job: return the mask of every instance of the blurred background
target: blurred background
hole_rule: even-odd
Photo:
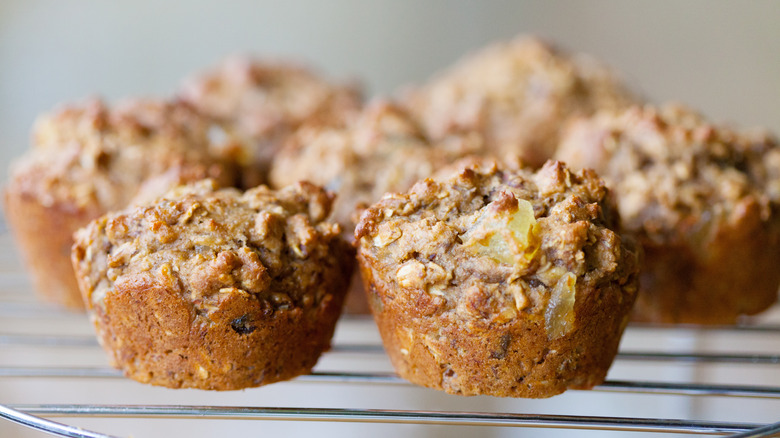
[[[765,126],[780,132],[780,4],[771,0],[743,2],[715,1],[658,2],[617,0],[534,2],[488,0],[479,2],[432,0],[361,1],[357,0],[299,1],[236,0],[228,3],[193,0],[110,2],[78,0],[73,1],[1,0],[0,9],[0,145],[3,157],[20,155],[27,146],[30,126],[36,115],[60,103],[100,95],[112,100],[128,96],[169,95],[186,75],[213,64],[227,54],[236,52],[300,60],[335,79],[352,78],[362,81],[370,95],[391,93],[405,84],[420,82],[465,54],[493,41],[523,34],[537,34],[570,50],[592,54],[615,68],[650,99],[657,102],[676,100],[690,104],[715,120],[747,126]]]
[[[298,1],[239,0],[225,3],[194,0],[112,2],[79,0],[0,0],[0,160],[0,180],[6,181],[8,161],[27,149],[29,130],[36,115],[61,103],[98,95],[113,101],[122,97],[170,95],[185,76],[211,65],[231,52],[301,61],[334,79],[361,80],[370,96],[388,94],[407,84],[421,82],[469,52],[495,41],[535,33],[571,51],[592,54],[617,70],[636,88],[653,102],[679,101],[689,104],[714,120],[746,127],[763,126],[780,133],[780,2],[770,0],[742,2],[720,0],[674,1],[462,1],[424,0],[362,1],[356,0]],[[487,397],[465,399],[408,387],[384,389],[382,394],[366,388],[290,383],[232,394],[217,394],[149,388],[127,381],[35,381],[0,379],[0,403],[185,403],[274,406],[380,407],[405,409],[571,413],[574,407],[578,414],[707,418],[765,422],[780,413],[780,406],[719,400],[712,403],[664,398],[633,399],[606,394],[591,396],[576,392],[544,401],[499,400]],[[313,423],[200,421],[189,428],[206,436],[250,431],[266,433],[372,436],[493,436],[524,433],[532,437],[555,433],[530,430],[514,430],[373,425],[340,425]],[[139,437],[185,433],[181,422],[92,420],[78,423],[105,432]],[[734,340],[680,334],[672,331],[658,337],[635,332],[627,338],[636,345],[671,349],[702,345],[729,350]],[[687,380],[717,373],[692,367],[643,368],[642,364],[615,367],[609,378],[625,376]],[[52,350],[48,356],[36,353],[35,360],[48,364],[86,363],[106,366],[101,351]],[[91,330],[85,318],[74,317],[48,331],[89,335]],[[780,385],[775,368],[762,373],[733,369],[727,379],[742,371],[769,384]],[[41,436],[0,420],[0,436]],[[0,358],[5,364],[23,363],[24,352],[2,347]],[[376,336],[347,325],[340,327],[340,336],[362,340]],[[388,370],[388,364],[383,359],[359,362],[369,370]],[[342,359],[327,360],[322,366],[344,370]],[[12,253],[2,255],[9,264],[18,263]]]

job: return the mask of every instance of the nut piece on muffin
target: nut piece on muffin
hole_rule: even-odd
[[[138,99],[124,101],[111,108],[97,99],[65,106],[38,119],[33,131],[32,146],[28,153],[11,165],[9,182],[4,191],[5,214],[38,292],[43,299],[77,310],[84,308],[70,261],[73,232],[106,212],[125,207],[128,203],[153,198],[182,183],[210,177],[219,179],[222,184],[232,184],[234,176],[230,166],[216,157],[214,151],[220,147],[208,138],[212,124],[185,103]]]
[[[129,377],[140,382],[175,388],[233,390],[286,380],[310,371],[323,351],[328,349],[354,263],[354,250],[342,237],[339,225],[326,222],[333,196],[319,187],[305,182],[275,192],[262,185],[243,193],[235,189],[217,189],[211,180],[175,189],[153,203],[102,216],[77,232],[72,255],[74,268],[101,343],[115,365]]]
[[[511,41],[495,43],[465,57],[449,69],[440,73],[424,85],[407,91],[404,101],[426,129],[428,135],[437,142],[450,138],[474,136],[480,137],[489,153],[501,158],[519,156],[527,165],[540,166],[553,155],[558,142],[560,127],[573,116],[591,113],[600,108],[620,108],[636,100],[616,76],[605,67],[588,57],[563,53],[534,38],[519,37]]]
[[[184,80],[179,96],[218,122],[228,133],[244,140],[237,147],[224,150],[224,154],[243,166],[243,186],[249,188],[266,181],[267,173],[272,159],[287,137],[306,121],[318,118],[337,118],[360,110],[362,98],[359,89],[352,85],[330,83],[309,69],[292,62],[261,60],[235,55],[225,59],[211,69]]]
[[[739,316],[759,313],[776,301],[780,277],[780,220],[778,214],[778,171],[780,167],[780,150],[772,137],[738,132],[723,126],[713,125],[691,110],[678,105],[668,105],[662,108],[636,106],[622,111],[605,111],[571,124],[556,157],[574,168],[591,168],[600,174],[615,193],[624,231],[636,235],[646,255],[641,275],[641,287],[635,310],[635,320],[649,322],[709,324],[735,323]]]
[[[591,170],[573,174],[559,162],[549,162],[535,174],[528,170],[506,171],[488,165],[467,169],[447,180],[423,180],[405,194],[389,194],[364,212],[356,231],[359,264],[371,306],[387,352],[397,372],[410,382],[454,394],[546,398],[572,388],[590,388],[602,382],[613,360],[635,298],[640,254],[630,238],[623,239],[615,232],[617,219],[603,184]]]

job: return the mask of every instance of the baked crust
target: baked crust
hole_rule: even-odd
[[[479,137],[484,144],[487,152],[502,159],[520,156],[525,165],[540,166],[553,155],[558,142],[561,127],[573,116],[591,113],[600,108],[621,108],[637,100],[614,74],[594,60],[583,55],[569,55],[535,38],[519,37],[511,41],[492,44],[463,58],[453,66],[433,77],[427,84],[408,90],[404,99],[411,111],[426,129],[426,134],[436,141],[462,137]]]
[[[668,105],[662,108],[636,106],[622,111],[605,111],[571,125],[556,156],[574,167],[588,167],[596,170],[615,191],[625,232],[636,235],[646,254],[634,319],[641,321],[676,323],[719,324],[735,323],[739,316],[758,313],[775,303],[780,282],[780,223],[777,192],[780,151],[774,139],[765,135],[741,133],[723,126],[713,125],[691,110],[678,105]]]
[[[225,59],[211,69],[189,78],[181,85],[180,96],[217,122],[227,131],[243,140],[236,148],[226,149],[224,153],[243,167],[243,187],[250,188],[266,181],[272,159],[288,137],[304,123],[316,119],[339,119],[360,110],[362,97],[358,87],[353,84],[339,84],[331,83],[305,67],[289,61],[262,60],[236,55]]]
[[[570,388],[589,388],[602,382],[612,361],[635,298],[639,253],[630,239],[623,239],[611,230],[618,226],[603,183],[591,172],[571,173],[559,162],[548,162],[537,174],[526,170],[503,171],[484,163],[479,169],[468,168],[450,179],[437,182],[430,179],[418,183],[406,194],[388,195],[365,211],[356,230],[358,259],[371,306],[387,351],[398,374],[414,383],[460,395],[489,395],[511,397],[549,397]]]
[[[268,384],[309,372],[322,352],[328,349],[353,267],[353,249],[341,238],[339,225],[324,222],[333,197],[319,187],[303,183],[274,192],[263,186],[241,193],[234,189],[215,190],[213,183],[208,181],[176,189],[155,203],[103,216],[78,232],[73,250],[73,265],[100,340],[114,364],[129,377],[144,383],[177,388],[231,390]]]
[[[208,139],[210,124],[184,103],[147,100],[124,101],[111,109],[98,99],[86,102],[62,107],[53,113],[40,117],[33,130],[32,147],[27,154],[12,164],[9,183],[4,189],[5,215],[39,294],[43,298],[75,310],[83,309],[70,264],[70,249],[73,231],[108,211],[153,198],[181,183],[212,177],[227,185],[234,181],[230,165],[215,158],[211,150],[217,147]]]

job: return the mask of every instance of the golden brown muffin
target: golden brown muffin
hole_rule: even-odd
[[[502,158],[519,156],[527,165],[540,166],[552,156],[557,145],[561,126],[574,115],[591,113],[598,108],[619,108],[635,100],[615,75],[593,60],[582,55],[573,56],[556,50],[534,38],[520,37],[511,41],[492,44],[466,57],[422,86],[408,91],[404,99],[433,140],[440,141],[448,138],[475,135],[482,138],[487,152]]]
[[[418,126],[407,112],[395,104],[384,100],[374,100],[362,112],[342,121],[318,121],[306,125],[293,135],[280,151],[273,163],[270,179],[274,187],[282,187],[300,180],[306,180],[335,191],[338,195],[334,204],[332,219],[342,225],[348,239],[352,242],[358,209],[378,201],[385,193],[405,191],[418,181],[431,175],[435,169],[446,164],[465,152],[442,145],[433,145],[424,136]],[[352,313],[369,313],[360,278],[354,278],[347,300],[347,312]]]
[[[358,259],[372,309],[386,349],[397,372],[411,382],[455,394],[518,397],[550,397],[569,388],[589,388],[602,382],[614,357],[635,297],[639,265],[637,247],[611,230],[618,226],[603,183],[591,172],[570,173],[560,162],[549,162],[539,171],[503,171],[496,168],[467,169],[448,180],[437,182],[429,178],[415,185],[408,194],[388,195],[364,212],[357,229]]]
[[[218,178],[224,185],[232,183],[234,176],[229,166],[216,158],[212,151],[216,146],[209,138],[210,123],[184,103],[149,100],[126,101],[111,109],[98,99],[67,106],[40,118],[34,127],[31,151],[11,165],[9,182],[4,191],[5,214],[38,292],[46,300],[61,304],[72,309],[84,309],[70,262],[70,248],[73,244],[72,235],[75,230],[108,211],[124,207],[134,199],[141,201],[160,195],[175,185],[208,177]]]
[[[635,107],[619,112],[605,111],[571,125],[556,157],[574,167],[595,169],[614,190],[625,231],[636,235],[646,253],[635,315],[635,320],[671,323],[720,324],[735,323],[739,316],[759,313],[776,301],[780,275],[780,219],[778,215],[778,171],[780,167],[780,149],[771,137],[742,134],[726,127],[713,125],[689,109],[671,105],[663,108]]]
[[[77,233],[73,253],[74,268],[101,342],[116,367],[139,382],[175,388],[233,390],[286,380],[310,371],[323,351],[328,349],[354,263],[352,248],[341,238],[339,225],[326,222],[333,195],[316,186],[304,182],[275,192],[262,185],[243,194],[235,189],[216,190],[213,182],[207,181],[175,189],[156,202],[101,217]]]
[[[361,104],[361,95],[356,86],[330,83],[304,67],[288,62],[259,60],[241,56],[233,56],[227,58],[210,70],[185,80],[180,92],[181,97],[191,103],[205,114],[219,122],[223,129],[243,140],[237,147],[223,151],[227,156],[241,164],[244,172],[243,183],[246,189],[265,181],[272,158],[288,136],[306,121],[319,118],[341,118],[343,114],[359,111]]]

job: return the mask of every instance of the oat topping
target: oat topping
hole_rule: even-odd
[[[421,289],[440,298],[435,312],[465,312],[464,317],[503,318],[510,314],[505,310],[537,312],[545,315],[551,336],[557,337],[571,330],[573,305],[578,285],[594,286],[626,276],[636,264],[622,268],[617,262],[627,258],[619,237],[611,229],[615,226],[613,213],[602,211],[607,191],[592,173],[572,174],[559,163],[549,162],[539,173],[490,171],[482,174],[468,168],[452,180],[444,182],[426,180],[415,185],[407,195],[389,195],[365,212],[356,233],[363,255],[391,275],[387,278],[403,289]]]
[[[329,212],[332,196],[306,182],[274,193],[264,185],[242,194],[236,189],[215,190],[213,181],[205,181],[192,186],[183,186],[174,190],[156,204],[109,215],[78,233],[79,260],[92,266],[88,290],[93,305],[100,306],[103,298],[114,282],[150,271],[156,272],[174,288],[188,294],[195,306],[205,312],[230,294],[250,294],[271,304],[272,308],[307,307],[316,306],[322,297],[312,293],[324,270],[337,269],[347,245],[340,242],[340,226],[322,221]]]
[[[35,196],[43,205],[68,204],[74,209],[88,206],[103,212],[124,207],[134,199],[138,201],[152,199],[178,184],[207,177],[218,178],[223,185],[232,183],[228,165],[216,158],[215,151],[221,146],[209,140],[208,131],[213,125],[184,103],[149,100],[127,100],[111,108],[98,100],[91,100],[81,104],[67,106],[39,118],[34,128],[32,150],[12,167],[12,182],[18,190]]]
[[[651,239],[662,240],[667,236],[685,232],[686,218],[708,216],[707,222],[725,220],[741,199],[752,196],[760,197],[767,215],[771,195],[763,195],[776,183],[766,174],[775,172],[763,162],[766,155],[780,153],[775,142],[770,137],[741,134],[733,130],[708,123],[698,114],[682,106],[668,106],[658,109],[651,107],[635,107],[623,112],[603,112],[591,119],[585,119],[571,127],[558,156],[576,166],[593,168],[614,187],[620,201],[618,205],[621,216],[627,229],[644,233]]]

